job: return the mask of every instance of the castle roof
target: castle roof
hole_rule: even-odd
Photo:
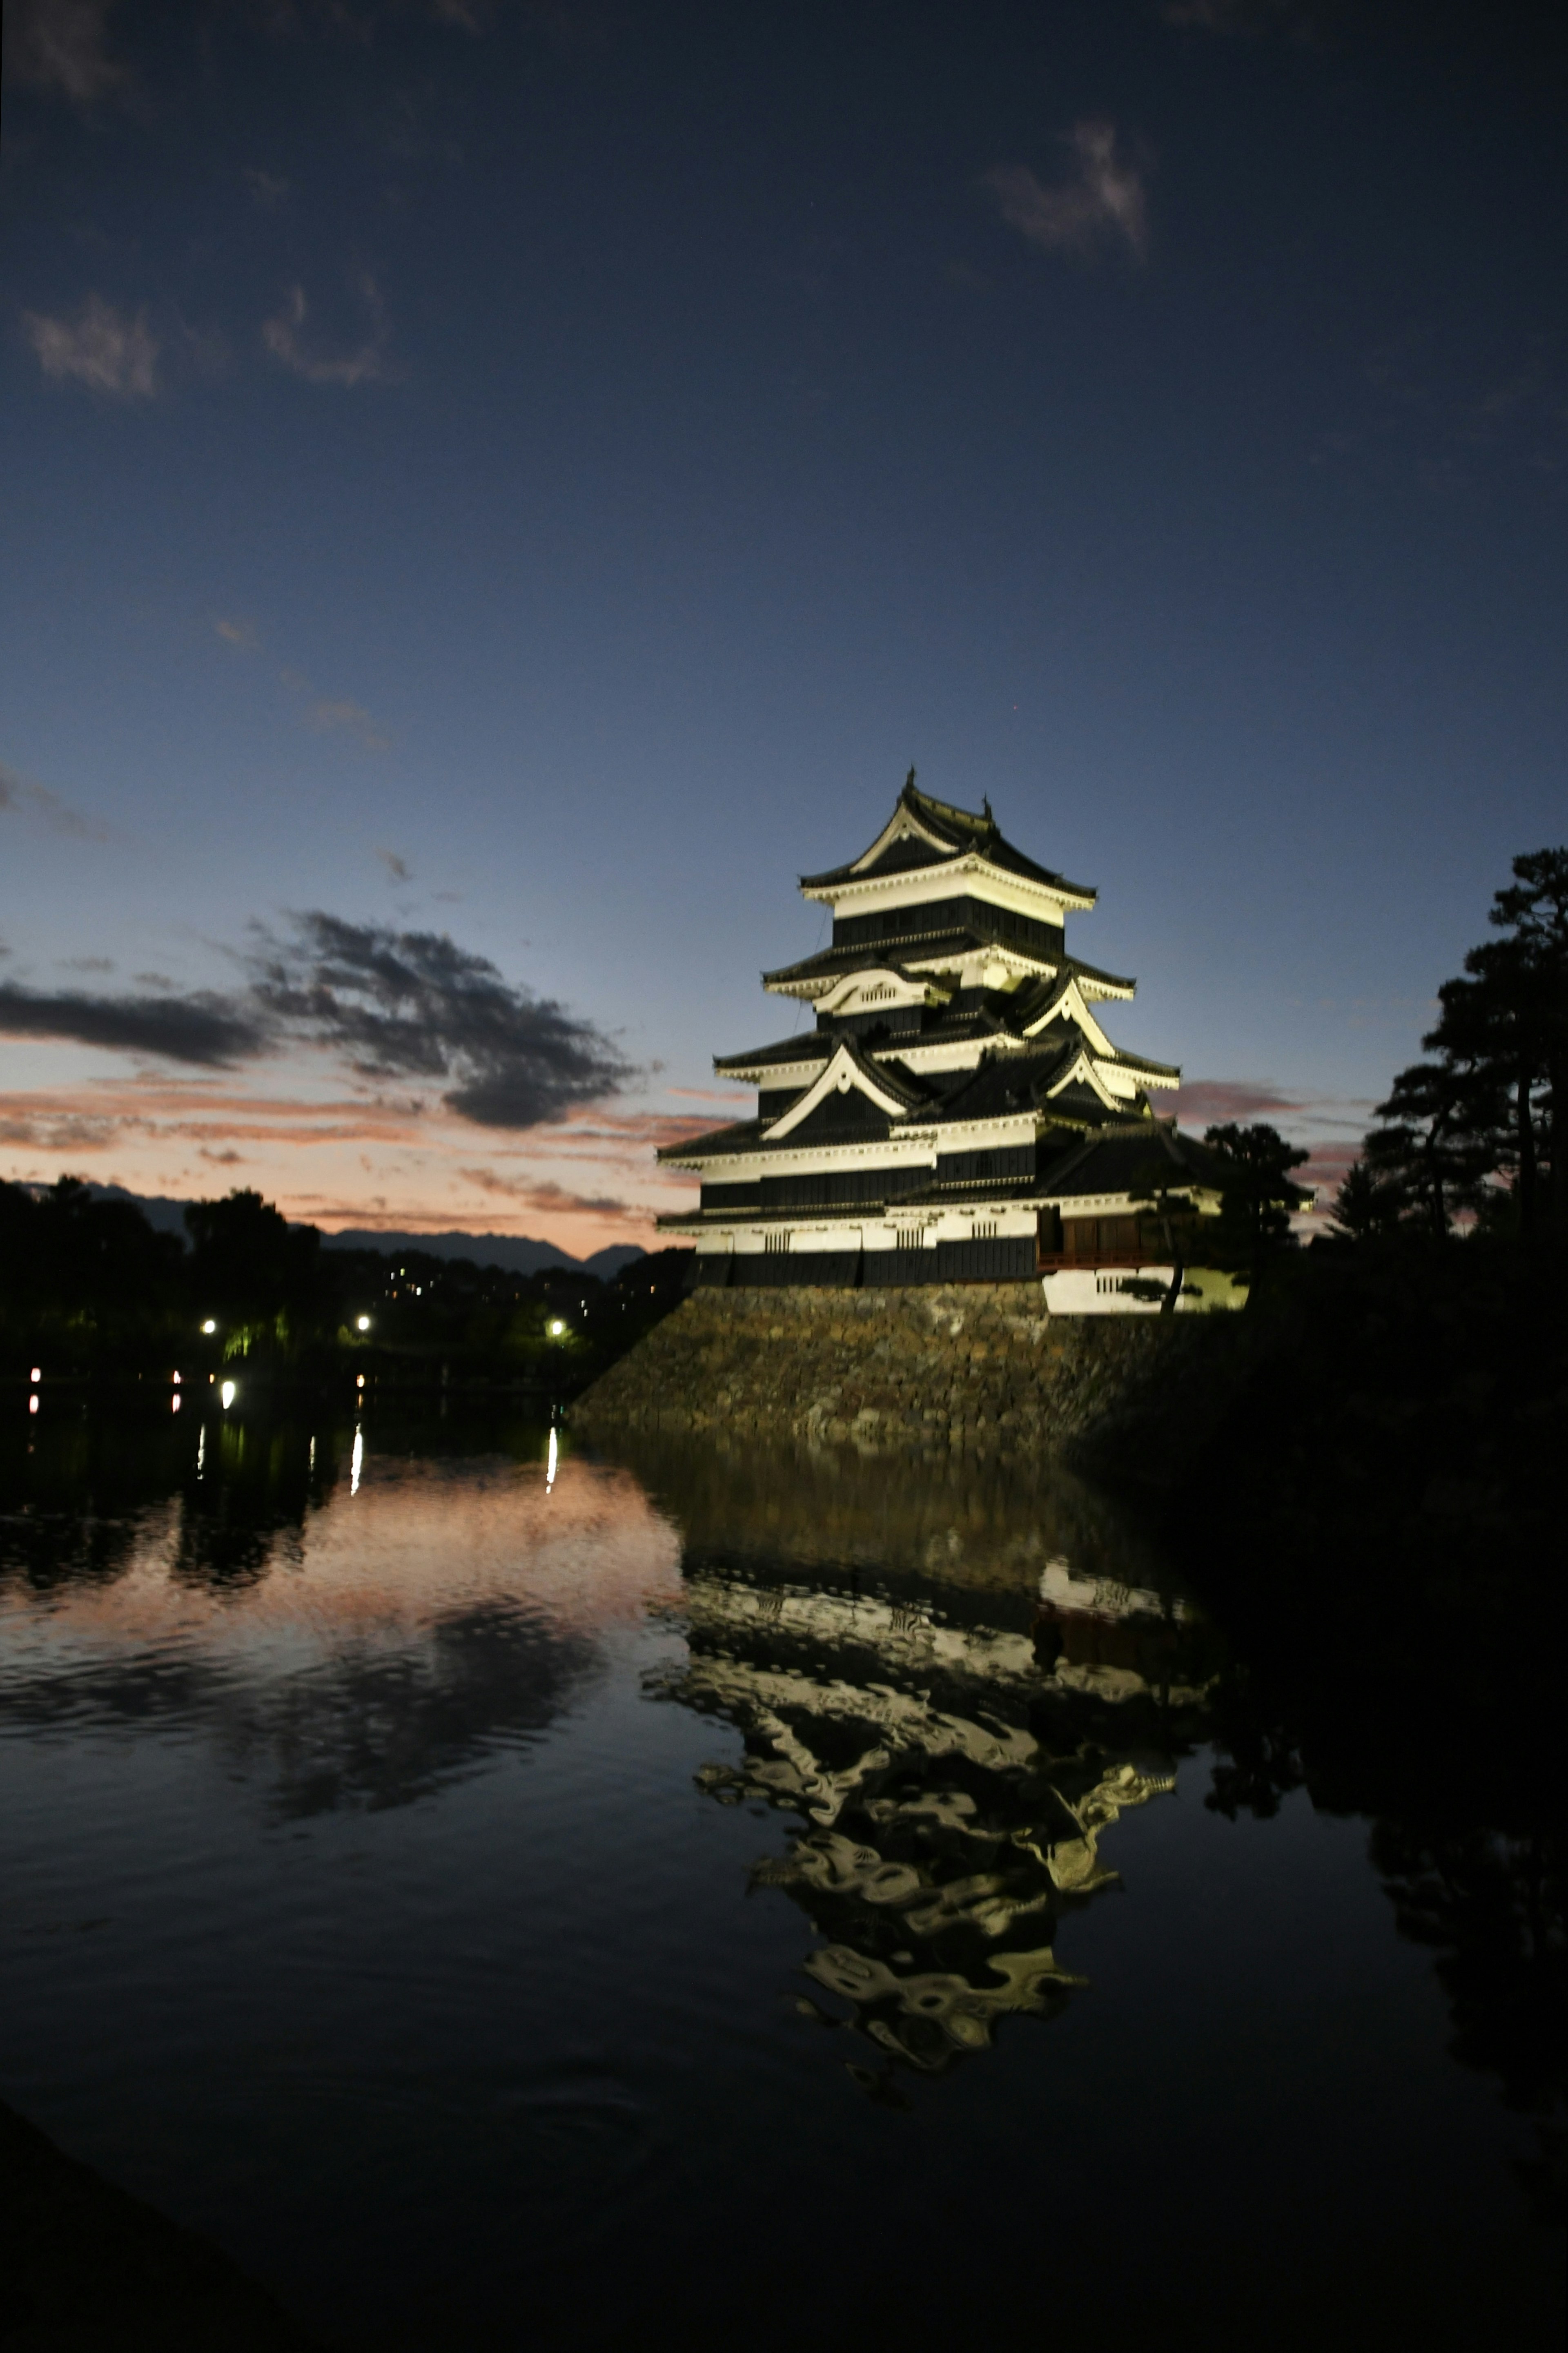
[[[909,973],[910,955],[917,955],[921,965],[959,963],[994,944],[978,932],[968,927],[937,932],[910,931],[891,941],[829,946],[791,965],[763,973],[763,987],[773,988],[821,980],[825,986],[853,971],[889,965],[901,973]],[[910,909],[910,919],[919,918],[920,908]],[[889,957],[889,949],[899,952]]]
[[[801,878],[801,889],[809,893],[832,891],[835,886],[946,863],[957,858],[976,855],[1005,873],[1041,885],[1067,902],[1086,908],[1093,905],[1098,893],[1036,863],[1004,838],[985,801],[980,813],[965,810],[917,789],[912,768],[888,823],[868,850],[845,866]]]
[[[1225,1176],[1225,1164],[1207,1147],[1178,1131],[1173,1124],[1162,1120],[1103,1127],[1068,1145],[1059,1159],[1043,1168],[1037,1190],[1049,1198],[1063,1200],[1096,1195],[1121,1196],[1137,1187],[1146,1187],[1163,1166],[1169,1168],[1168,1182],[1219,1190]]]

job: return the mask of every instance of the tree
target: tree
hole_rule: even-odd
[[[1436,1240],[1448,1235],[1455,1212],[1468,1209],[1495,1226],[1499,1187],[1506,1187],[1514,1226],[1526,1238],[1546,1229],[1560,1245],[1568,1236],[1568,1155],[1559,1147],[1557,1121],[1568,1078],[1568,849],[1523,853],[1513,860],[1514,883],[1497,892],[1489,920],[1505,936],[1485,942],[1467,954],[1463,973],[1439,989],[1440,1018],[1422,1042],[1431,1059],[1399,1072],[1364,1145],[1369,1174],[1403,1220],[1423,1223]]]
[[[1355,1241],[1366,1240],[1389,1233],[1400,1221],[1404,1199],[1399,1188],[1378,1176],[1364,1157],[1352,1164],[1337,1193],[1332,1212],[1333,1223],[1339,1233]]]
[[[1219,1217],[1205,1226],[1205,1255],[1257,1284],[1268,1262],[1295,1245],[1290,1215],[1311,1205],[1312,1194],[1292,1181],[1289,1172],[1306,1162],[1308,1152],[1289,1145],[1271,1125],[1227,1123],[1206,1129],[1204,1142],[1215,1160],[1221,1199]]]
[[[321,1256],[321,1235],[313,1227],[294,1227],[256,1191],[236,1190],[224,1199],[192,1203],[184,1213],[192,1245],[190,1287],[199,1313],[212,1315],[224,1327],[226,1353],[247,1352],[267,1334],[285,1345],[314,1323],[335,1319],[335,1301]]]
[[[1134,1207],[1151,1211],[1151,1221],[1158,1226],[1165,1254],[1172,1265],[1172,1279],[1160,1296],[1161,1314],[1173,1314],[1184,1282],[1185,1242],[1197,1211],[1190,1175],[1165,1155],[1152,1156],[1143,1168],[1134,1173],[1129,1186],[1129,1197]]]
[[[1491,1102],[1496,1092],[1483,1086],[1475,1073],[1452,1060],[1415,1064],[1398,1073],[1389,1097],[1376,1108],[1380,1125],[1368,1134],[1364,1148],[1367,1167],[1401,1220],[1424,1223],[1434,1240],[1441,1240],[1448,1232],[1456,1210],[1479,1207],[1485,1182],[1497,1164],[1497,1138]]]
[[[1568,1157],[1559,1147],[1557,1124],[1568,1081],[1568,847],[1523,854],[1513,860],[1514,883],[1497,893],[1489,921],[1509,936],[1473,950],[1465,964],[1480,987],[1509,1006],[1514,1107],[1514,1136],[1522,1229],[1529,1233],[1537,1224],[1538,1180],[1544,1167],[1548,1223],[1558,1243],[1568,1238]]]

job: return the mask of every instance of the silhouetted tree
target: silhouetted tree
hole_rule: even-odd
[[[1365,1240],[1387,1234],[1400,1222],[1404,1198],[1399,1188],[1379,1178],[1364,1157],[1352,1164],[1337,1192],[1332,1212],[1333,1224],[1339,1234],[1353,1240]]]
[[[176,1238],[154,1231],[132,1203],[95,1198],[81,1179],[64,1176],[48,1190],[0,1184],[0,1342],[45,1356],[52,1366],[154,1347],[160,1334],[175,1329],[179,1322],[181,1247]]]
[[[256,1191],[236,1190],[222,1200],[192,1203],[184,1217],[192,1242],[190,1288],[197,1310],[214,1317],[224,1330],[226,1349],[238,1353],[267,1342],[286,1347],[311,1329],[335,1321],[336,1291],[321,1261],[320,1230],[309,1226],[294,1227]]]
[[[1289,1172],[1307,1161],[1308,1152],[1289,1145],[1270,1124],[1229,1123],[1206,1129],[1204,1142],[1216,1160],[1222,1202],[1218,1218],[1204,1223],[1205,1259],[1244,1275],[1255,1285],[1271,1261],[1296,1245],[1290,1221],[1292,1213],[1310,1206],[1311,1194],[1292,1180]]]
[[[1475,1071],[1450,1061],[1416,1063],[1397,1074],[1389,1097],[1376,1108],[1380,1124],[1367,1135],[1364,1150],[1369,1170],[1402,1219],[1424,1223],[1436,1240],[1445,1237],[1458,1210],[1478,1208],[1498,1159],[1498,1136],[1491,1107],[1495,1090],[1488,1090]]]
[[[1173,1314],[1183,1288],[1189,1241],[1197,1215],[1192,1180],[1163,1155],[1152,1156],[1142,1170],[1135,1172],[1129,1185],[1129,1198],[1136,1208],[1147,1211],[1161,1238],[1162,1247],[1172,1266],[1172,1277],[1160,1300],[1161,1314]]]
[[[1366,1141],[1366,1162],[1384,1203],[1440,1240],[1449,1232],[1456,1212],[1468,1210],[1495,1224],[1498,1187],[1505,1187],[1513,1226],[1526,1238],[1546,1229],[1561,1241],[1568,1233],[1568,1169],[1557,1142],[1557,1116],[1568,1074],[1568,849],[1524,854],[1513,860],[1514,883],[1497,892],[1489,920],[1503,935],[1469,951],[1463,974],[1439,989],[1440,1018],[1422,1042],[1432,1058],[1400,1071]]]

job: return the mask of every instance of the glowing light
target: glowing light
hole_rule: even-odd
[[[357,1388],[362,1389],[365,1387],[365,1377],[362,1374],[356,1377],[356,1385]]]
[[[198,1478],[202,1476],[205,1461],[205,1423],[198,1433],[198,1450],[196,1461],[196,1472]]]
[[[233,1404],[237,1392],[236,1384],[232,1381],[225,1381],[221,1386],[220,1396],[223,1408],[226,1409]]]
[[[362,1333],[367,1333],[371,1327],[371,1317],[367,1314],[361,1314],[356,1320],[356,1329]]]
[[[204,1334],[211,1335],[216,1332],[216,1320],[209,1317],[203,1322],[201,1327]]]
[[[316,1448],[316,1440],[312,1434],[309,1445],[309,1452],[308,1468],[312,1473],[315,1466]]]
[[[557,1432],[553,1426],[549,1430],[548,1444],[546,1485],[548,1493],[552,1487],[556,1477],[558,1451]]]
[[[182,1379],[182,1374],[176,1369],[172,1376],[173,1385],[177,1388],[181,1385]]]
[[[565,1330],[564,1323],[560,1319],[552,1319],[548,1325],[549,1335],[553,1337],[559,1337]]]
[[[183,1399],[178,1393],[172,1395],[171,1404],[173,1412],[177,1413],[181,1410]]]
[[[41,1368],[37,1366],[32,1366],[30,1373],[30,1379],[33,1385],[37,1385],[41,1380]]]
[[[39,1409],[39,1398],[36,1393],[29,1396],[29,1413],[36,1415]]]
[[[353,1448],[351,1468],[351,1495],[357,1493],[361,1482],[363,1460],[363,1430],[356,1427]]]

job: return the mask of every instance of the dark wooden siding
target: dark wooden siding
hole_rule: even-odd
[[[928,902],[922,905],[895,908],[835,919],[832,945],[866,945],[957,930],[972,930],[981,939],[1016,946],[1054,960],[1063,949],[1063,929],[984,900],[964,895]]]
[[[1005,1281],[1032,1277],[1036,1271],[1036,1243],[1033,1235],[972,1241],[939,1242],[934,1252],[924,1253],[936,1261],[933,1279],[939,1282]]]
[[[1136,1216],[1089,1218],[1064,1213],[1062,1219],[1062,1252],[1069,1262],[1135,1261],[1141,1257],[1140,1221]]]
[[[747,1184],[703,1183],[700,1189],[700,1209],[740,1213],[757,1210],[762,1205],[761,1187],[757,1179]]]
[[[938,1183],[955,1183],[1005,1178],[1032,1181],[1037,1172],[1037,1154],[1034,1143],[1014,1146],[971,1150],[938,1155],[936,1176]]]
[[[822,1030],[845,1032],[861,1038],[881,1034],[889,1037],[919,1034],[922,1024],[922,1008],[918,1005],[896,1006],[845,1016],[820,1014],[817,1018],[817,1028]]]
[[[858,1287],[860,1277],[860,1251],[820,1252],[736,1254],[731,1282],[734,1287],[778,1288],[814,1285],[823,1287]]]
[[[856,1087],[829,1093],[781,1143],[789,1149],[819,1139],[831,1141],[837,1137],[887,1132],[888,1115]]]
[[[929,1183],[930,1166],[901,1169],[868,1167],[763,1177],[760,1207],[770,1209],[807,1210],[871,1204],[901,1198]]]

